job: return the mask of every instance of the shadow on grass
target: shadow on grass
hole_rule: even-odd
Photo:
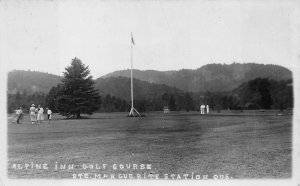
[[[56,121],[63,120],[90,120],[107,119],[114,119],[119,117],[124,118],[135,118],[146,117],[145,113],[138,116],[129,116],[129,115],[124,113],[123,115],[115,115],[112,113],[104,113],[108,115],[111,114],[111,116],[101,117],[95,117],[91,115],[92,116],[81,116],[78,118],[73,117],[71,118],[64,117],[60,115],[63,118],[59,118],[51,119]]]

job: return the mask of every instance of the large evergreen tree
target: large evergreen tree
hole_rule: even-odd
[[[62,80],[62,89],[58,98],[58,110],[60,114],[69,117],[76,118],[80,118],[80,114],[86,114],[91,115],[100,108],[100,97],[97,89],[95,89],[93,80],[89,70],[88,67],[83,64],[80,59],[74,58],[71,63],[69,67],[65,68],[64,77]]]

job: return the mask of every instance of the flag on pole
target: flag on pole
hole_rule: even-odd
[[[135,43],[131,32],[131,40],[133,45],[135,45]]]

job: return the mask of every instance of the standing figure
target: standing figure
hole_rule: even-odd
[[[205,114],[205,105],[201,105],[200,108],[200,110],[201,114]]]
[[[44,112],[43,108],[39,105],[38,108],[37,121],[38,123],[42,123],[42,120],[44,120],[44,114],[43,116]]]
[[[15,115],[13,120],[13,124],[15,124],[17,121],[19,116],[18,112],[19,114],[19,110],[18,107],[15,111]]]
[[[48,107],[47,109],[47,113],[49,124],[50,124],[52,113],[52,112]]]
[[[19,107],[18,111],[17,109],[17,124],[20,124],[20,120],[22,119],[23,115],[22,107]]]
[[[169,112],[169,107],[168,106],[164,106],[163,109],[164,114],[168,114]]]
[[[206,105],[206,113],[209,114],[209,105]]]
[[[36,109],[34,104],[32,104],[29,110],[30,114],[31,123],[34,124],[36,123],[36,114],[35,113]]]

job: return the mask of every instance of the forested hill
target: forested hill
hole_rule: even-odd
[[[120,98],[125,100],[130,101],[131,97],[131,88],[130,90],[131,83],[130,78],[124,77],[110,77],[108,78],[98,78],[95,85],[98,90],[100,90],[101,95],[104,95],[109,94]],[[133,79],[134,88],[134,98],[137,99],[153,99],[157,98],[161,99],[161,97],[164,93],[173,94],[180,94],[184,92],[174,87],[173,88],[168,86],[159,84],[155,84],[143,81],[137,79]]]
[[[278,71],[277,75],[273,79],[261,78],[256,78],[240,85],[236,84],[234,89],[229,91],[193,92],[184,91],[164,84],[158,84],[136,79],[133,80],[134,86],[134,104],[139,111],[143,111],[162,110],[163,106],[168,105],[173,110],[195,110],[199,108],[199,104],[209,104],[212,109],[270,109],[284,109],[293,107],[293,83],[292,79],[275,81],[279,79],[285,79],[289,75],[283,75]],[[56,86],[61,82],[61,77],[45,73],[28,71],[13,71],[8,74],[8,112],[13,112],[14,109],[20,106],[27,107],[32,103],[50,106],[55,110],[56,106],[53,105],[56,99],[55,95],[60,88]],[[101,107],[99,111],[107,112],[116,111],[129,111],[126,109],[130,108],[130,78],[126,77],[108,77],[106,78],[99,78],[95,80],[95,87],[100,91],[102,102]],[[217,82],[214,86],[218,85],[224,87],[230,84],[223,85]],[[263,73],[263,70],[259,70],[251,73]],[[52,94],[48,93],[53,86]],[[225,69],[220,68],[221,74]],[[216,66],[213,70],[219,70]],[[244,78],[250,75],[244,74]],[[180,73],[178,72],[169,72],[172,73]]]
[[[292,79],[292,72],[286,68],[276,65],[269,65],[250,63],[244,64],[234,63],[229,65],[225,64],[209,64],[195,70],[191,70],[185,69],[177,71],[160,71],[148,70],[144,71],[138,70],[134,70],[134,77],[140,80],[158,84],[164,84],[169,86],[178,88],[185,91],[197,92],[201,91],[202,92],[209,91],[213,92],[218,91],[230,91],[236,88],[243,83],[256,78],[267,78],[278,81],[283,80]],[[106,75],[100,78],[117,77],[130,77],[130,70],[123,70],[121,71],[117,71]]]
[[[209,64],[195,70],[163,71],[145,70],[147,71],[134,70],[135,84],[135,90],[137,89],[148,90],[144,93],[150,94],[152,86],[156,89],[152,91],[166,89],[176,90],[169,87],[175,87],[179,90],[193,92],[204,92],[209,91],[213,92],[220,91],[230,91],[238,87],[242,84],[258,77],[267,78],[278,81],[283,80],[292,79],[292,72],[285,68],[276,65],[250,64],[239,64],[235,63],[230,65],[214,64]],[[14,94],[17,92],[31,94],[35,92],[39,92],[48,93],[51,88],[61,82],[61,78],[62,77],[42,72],[16,70],[8,73],[8,94]],[[123,70],[114,72],[100,78],[96,79],[97,85],[100,91],[111,94],[110,90],[121,97],[127,97],[130,92],[130,87],[125,87],[125,81],[130,81],[127,79],[111,79],[108,77],[130,77],[130,70]],[[145,82],[136,81],[138,80],[144,81]],[[155,87],[161,87],[158,89]]]
[[[39,92],[48,93],[51,88],[61,82],[61,77],[59,76],[41,72],[31,71],[15,70],[8,73],[8,93],[13,94],[17,92],[31,94],[37,92]]]

